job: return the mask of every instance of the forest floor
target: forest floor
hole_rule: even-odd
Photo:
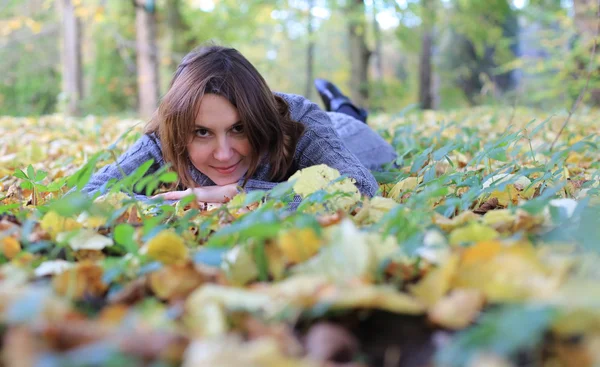
[[[103,117],[67,118],[57,115],[34,118],[0,117],[0,341],[2,362],[7,366],[185,365],[256,366],[462,366],[590,366],[600,364],[600,201],[598,197],[600,157],[599,113],[575,115],[556,140],[566,116],[521,109],[482,107],[462,110],[373,116],[368,123],[398,150],[398,167],[375,173],[381,191],[373,198],[362,197],[350,180],[327,166],[315,166],[301,171],[269,192],[242,193],[223,206],[206,207],[187,199],[171,206],[158,201],[139,202],[125,192],[160,190],[177,178],[165,170],[143,177],[147,164],[98,199],[89,198],[70,188],[81,187],[95,170],[112,162],[140,136],[143,127],[140,121]],[[297,211],[288,211],[287,205],[296,193],[305,199]]]

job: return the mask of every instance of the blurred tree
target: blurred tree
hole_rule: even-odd
[[[507,0],[453,0],[452,5],[452,10],[448,12],[446,36],[441,45],[441,61],[440,65],[447,78],[452,77],[454,82],[462,91],[470,104],[480,103],[482,94],[489,93],[495,98],[499,97],[501,93],[514,87],[513,71],[501,71],[500,66],[508,63],[518,56],[518,38],[519,28],[517,15]]]
[[[432,80],[432,52],[434,33],[435,16],[438,5],[435,0],[421,0],[421,46],[419,68],[419,104],[421,109],[433,109]]]
[[[598,37],[600,29],[600,4],[595,0],[573,0],[574,16],[574,22],[579,38],[579,46],[581,54],[577,58],[577,67],[580,72],[582,79],[587,81],[588,77],[587,72],[587,68],[592,52],[596,54],[600,54],[598,47]],[[593,84],[596,88],[592,87],[589,91],[590,95],[589,102],[594,105],[600,105],[600,88],[598,88],[598,77],[596,76]]]
[[[0,115],[36,115],[54,112],[57,102],[57,98],[60,93],[60,70],[59,36],[60,25],[55,9],[56,3],[52,1],[40,0],[30,0],[26,2],[19,0],[5,0],[0,8]]]
[[[76,14],[75,6],[71,0],[57,0],[59,10],[60,10],[62,26],[62,47],[61,52],[62,74],[62,91],[65,102],[65,112],[69,115],[77,115],[80,111],[80,104],[83,94],[82,60],[81,45],[81,23]]]
[[[158,49],[156,42],[156,5],[155,0],[132,0],[136,10],[136,39],[138,94],[139,98],[138,105],[138,113],[143,118],[150,118],[158,105],[159,94]]]
[[[375,79],[381,81],[383,77],[383,55],[382,38],[381,29],[377,17],[380,8],[377,0],[372,0],[372,12],[373,36],[375,45],[374,47],[372,56],[374,61]]]
[[[314,54],[315,48],[314,25],[314,17],[312,13],[314,6],[314,0],[308,0],[307,7],[308,7],[307,18],[307,42],[306,75],[306,85],[304,95],[306,98],[311,99],[312,92],[313,88],[314,70]]]
[[[369,88],[368,67],[371,54],[366,42],[367,25],[364,0],[350,0],[346,9],[349,39],[349,51],[351,67],[351,83],[350,94],[352,99],[357,105],[365,107],[367,106],[369,94]]]
[[[137,104],[136,49],[135,36],[135,9],[130,2],[119,0],[99,0],[94,9],[91,5],[91,0],[87,3],[93,13],[92,19],[86,21],[86,43],[90,46],[88,52],[89,56],[85,66],[86,97],[84,101],[84,108],[90,113],[103,114],[135,111]]]
[[[170,56],[169,59],[169,65],[178,64],[182,57],[195,46],[189,42],[189,37],[187,33],[189,32],[189,27],[185,22],[182,15],[182,0],[167,0],[165,5],[166,17],[166,25]]]

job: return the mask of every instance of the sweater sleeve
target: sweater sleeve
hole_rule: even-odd
[[[154,162],[146,174],[154,172],[164,164],[161,149],[158,141],[154,135],[149,135],[145,134],[139,139],[113,163],[103,167],[91,177],[88,183],[82,188],[82,192],[91,196],[99,192],[102,193],[106,192],[106,186],[111,179],[115,179],[119,180],[123,178],[123,173],[128,176],[144,163],[153,158]],[[139,200],[145,201],[149,200],[149,196],[138,194],[134,197]]]

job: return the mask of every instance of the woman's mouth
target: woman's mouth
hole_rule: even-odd
[[[225,167],[217,167],[213,166],[212,168],[216,171],[221,174],[230,174],[234,172],[237,167],[239,163],[238,161],[237,163],[231,166]]]

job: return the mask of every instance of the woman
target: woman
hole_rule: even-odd
[[[326,105],[331,108],[346,109],[346,113],[326,112],[302,96],[272,92],[263,78],[248,60],[235,49],[211,45],[194,50],[185,57],[175,73],[168,90],[155,114],[146,126],[144,135],[114,163],[104,167],[93,176],[82,191],[89,194],[104,191],[109,180],[122,178],[122,172],[128,175],[143,163],[153,158],[154,162],[148,173],[153,172],[166,163],[179,175],[178,190],[160,194],[165,200],[178,200],[193,192],[199,202],[221,203],[234,196],[240,186],[249,191],[258,189],[267,190],[286,180],[297,170],[314,165],[325,164],[354,179],[361,193],[370,197],[376,193],[378,185],[370,171],[396,158],[393,148],[365,124],[351,116],[354,110],[356,118],[366,117],[364,111],[357,108],[331,84],[318,79],[316,85]],[[140,194],[137,199],[149,199]]]

